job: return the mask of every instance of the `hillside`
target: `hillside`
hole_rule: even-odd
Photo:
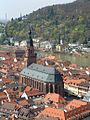
[[[41,9],[39,9],[28,15],[26,15],[17,19],[13,20],[13,18],[6,26],[6,36],[9,37],[14,37],[15,40],[20,40],[27,39],[28,37],[27,32],[28,34],[28,27],[30,24],[32,25],[33,35],[35,38],[40,37],[43,39],[41,40],[55,40],[62,39],[66,41],[67,42],[77,42],[83,43],[87,41],[85,40],[90,40],[90,0],[78,0],[72,3],[67,4],[59,5],[48,6]]]

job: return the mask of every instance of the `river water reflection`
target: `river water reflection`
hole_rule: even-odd
[[[86,56],[87,57],[83,56],[77,56],[68,54],[56,53],[51,53],[39,51],[37,53],[38,57],[39,55],[44,56],[54,55],[60,59],[66,61],[67,60],[71,62],[72,63],[74,63],[78,65],[79,66],[83,66],[81,67],[86,66],[90,66],[90,55]]]

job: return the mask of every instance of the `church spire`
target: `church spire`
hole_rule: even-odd
[[[33,42],[32,37],[31,26],[29,26],[29,30],[28,35],[29,39],[27,41],[27,46],[28,48],[33,47]]]
[[[35,63],[36,63],[36,54],[34,52],[34,47],[33,43],[32,36],[31,28],[29,28],[29,33],[28,31],[29,39],[27,42],[27,58],[28,56],[27,61],[27,68],[30,64]]]
[[[29,33],[29,40],[30,44],[29,42],[30,46],[34,47],[33,46],[32,34],[31,30],[30,28],[28,35]]]

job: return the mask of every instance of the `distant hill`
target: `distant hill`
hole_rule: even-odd
[[[44,40],[55,40],[58,42],[59,39],[62,39],[66,41],[67,42],[76,42],[83,43],[89,40],[90,40],[90,0],[76,0],[75,2],[67,4],[58,5],[48,6],[41,9],[36,10],[38,11],[33,11],[33,13],[24,16],[14,20],[13,19],[9,22],[7,23],[6,30],[6,36],[9,37],[13,37],[18,40],[22,40],[27,38],[28,37],[27,32],[28,34],[28,27],[30,23],[32,25],[33,35],[36,39],[36,37],[40,37]]]

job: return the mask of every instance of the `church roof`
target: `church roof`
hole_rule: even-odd
[[[48,67],[41,65],[33,63],[34,64],[32,64],[29,66],[25,68],[21,71],[21,75],[28,77],[29,77],[33,78],[37,80],[41,80],[45,82],[59,82],[57,81],[62,80],[61,74],[53,67]]]

